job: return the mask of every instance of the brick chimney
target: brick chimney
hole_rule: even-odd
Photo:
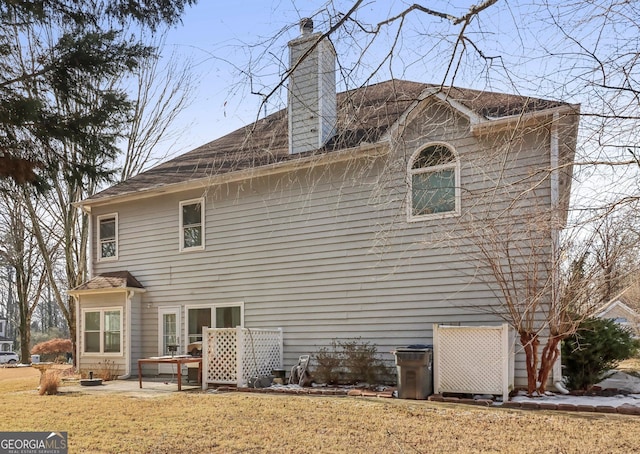
[[[301,19],[300,26],[301,36],[289,42],[290,62],[290,68],[295,68],[289,78],[288,94],[289,154],[300,153],[317,149],[323,147],[336,133],[337,108],[336,103],[335,63],[336,59],[335,50],[327,38],[318,41],[322,34],[313,32],[313,23],[310,18]],[[306,52],[314,45],[316,46],[305,56]]]

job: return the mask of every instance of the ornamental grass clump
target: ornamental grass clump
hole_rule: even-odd
[[[59,374],[55,371],[46,371],[42,378],[39,389],[39,395],[54,395],[58,393],[58,388],[60,384],[60,379]]]

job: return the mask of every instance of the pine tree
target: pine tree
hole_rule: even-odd
[[[165,0],[93,2],[89,0],[9,0],[0,2],[0,180],[10,179],[19,184],[29,184],[44,190],[52,175],[63,169],[66,179],[79,181],[84,175],[96,180],[109,178],[117,151],[116,143],[130,114],[131,104],[122,88],[105,88],[104,81],[115,75],[134,71],[155,49],[140,42],[130,30],[146,29],[153,31],[161,25],[175,25],[186,7],[197,0]],[[77,154],[71,163],[62,149],[71,145]]]

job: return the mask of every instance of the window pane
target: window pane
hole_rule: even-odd
[[[100,331],[100,312],[85,312],[85,331]]]
[[[184,229],[184,241],[183,246],[184,248],[197,247],[202,245],[201,231],[201,227],[189,227]]]
[[[241,311],[239,306],[234,306],[230,307],[222,307],[216,308],[216,328],[233,328],[241,325]]]
[[[100,352],[100,332],[85,332],[85,347],[83,351],[93,353],[91,352],[96,352],[96,353]]]
[[[100,220],[100,240],[115,238],[115,218],[110,218],[108,219],[104,219]]]
[[[188,335],[190,343],[202,340],[202,330],[203,326],[211,327],[211,308],[199,308],[197,309],[188,309],[188,324],[189,330]]]
[[[111,332],[104,332],[104,353],[114,353],[120,352],[120,332],[113,331]]]
[[[452,169],[436,172],[429,172],[412,175],[412,183],[413,215],[419,215],[447,212],[455,210],[455,171]]]
[[[120,352],[120,311],[105,311],[104,316],[104,353],[113,352]]]
[[[441,165],[453,162],[455,158],[452,152],[446,146],[432,146],[434,147],[429,147],[422,151],[412,164],[412,169],[417,169]]]
[[[183,226],[196,225],[201,225],[201,203],[194,203],[196,204],[183,205],[182,209],[183,217],[182,222],[183,220]]]
[[[120,311],[105,311],[105,325],[104,327],[105,331],[120,331]]]
[[[105,242],[101,243],[101,257],[105,258],[108,257],[115,257],[116,253],[116,245],[115,241],[107,241],[109,242]]]
[[[163,314],[163,354],[168,355],[172,353],[168,349],[168,345],[178,345],[177,330],[177,318],[176,314]]]

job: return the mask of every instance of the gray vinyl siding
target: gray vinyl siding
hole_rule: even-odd
[[[403,136],[393,138],[391,151],[387,156],[320,166],[287,174],[266,176],[246,181],[93,209],[93,216],[117,211],[119,224],[119,257],[118,261],[94,263],[95,273],[128,269],[148,291],[142,295],[140,335],[143,356],[157,355],[158,307],[243,302],[246,328],[283,328],[286,368],[296,363],[298,355],[313,353],[333,339],[361,338],[375,344],[387,360],[393,347],[418,343],[432,343],[432,323],[484,325],[502,322],[489,308],[496,306],[497,291],[486,283],[491,273],[479,263],[469,232],[469,220],[494,215],[515,204],[521,211],[549,207],[548,178],[522,198],[521,189],[542,177],[537,171],[549,166],[548,134],[541,130],[529,131],[516,140],[508,134],[478,138],[470,135],[466,120],[434,107],[424,113],[437,122],[416,121],[407,127]],[[406,222],[406,172],[408,159],[417,148],[431,141],[444,141],[452,145],[460,159],[462,193],[461,216],[412,222]],[[204,197],[206,206],[205,250],[179,253],[179,201]],[[521,352],[516,363],[516,385],[526,383]]]

